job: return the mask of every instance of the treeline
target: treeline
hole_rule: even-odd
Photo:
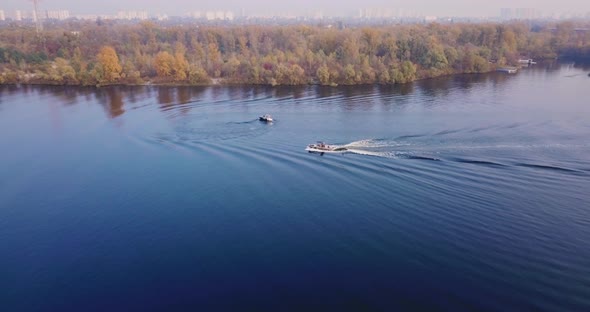
[[[86,85],[165,83],[194,85],[216,83],[285,85],[318,84],[328,85],[347,84],[392,84],[409,82],[418,79],[458,73],[478,73],[490,71],[499,66],[516,65],[519,58],[554,58],[561,54],[587,59],[590,49],[590,32],[578,25],[567,23],[531,27],[525,24],[460,24],[396,25],[343,29],[315,26],[214,26],[200,27],[196,25],[174,26],[160,26],[150,22],[132,25],[120,25],[110,22],[98,22],[73,23],[54,26],[37,35],[33,28],[14,25],[0,28],[0,84],[27,83]]]

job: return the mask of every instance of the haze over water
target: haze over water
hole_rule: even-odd
[[[0,311],[60,311],[199,310],[296,311],[307,310],[372,311],[411,310],[590,311],[590,80],[585,69],[564,63],[540,65],[511,76],[500,74],[455,76],[396,86],[316,87],[116,87],[102,88],[2,86],[0,94]],[[305,146],[318,140],[346,146],[352,153],[321,156],[305,152]],[[277,119],[272,125],[259,122],[256,117],[269,112]]]

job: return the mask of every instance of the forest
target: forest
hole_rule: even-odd
[[[440,24],[390,25],[344,28],[306,25],[294,26],[208,26],[194,24],[167,26],[148,21],[134,24],[118,24],[114,21],[83,22],[75,21],[48,26],[38,34],[34,27],[13,24],[0,27],[0,84],[54,84],[61,85],[164,84],[187,85],[228,84],[296,85],[312,84],[335,85],[376,84],[398,84],[426,78],[455,74],[489,72],[501,66],[515,66],[520,58],[549,59],[563,57],[590,59],[590,32],[588,26],[569,22],[534,25],[523,23],[497,24]]]

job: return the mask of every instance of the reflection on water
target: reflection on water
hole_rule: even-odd
[[[102,102],[106,103],[107,111],[111,118],[115,118],[122,115],[125,111],[123,108],[123,97],[122,93],[118,87],[113,87],[109,88],[106,88],[100,92],[97,92],[97,98]]]
[[[272,88],[266,87],[265,89],[272,92],[272,96],[276,98],[293,98],[297,99],[302,97],[304,93],[307,88],[304,86],[279,86]]]
[[[174,93],[176,89],[174,89],[170,87],[159,87],[157,88],[158,96],[158,103],[164,108],[173,104],[173,99]]]
[[[190,101],[192,96],[191,95],[191,89],[186,87],[181,87],[177,88],[177,95],[178,99],[177,101],[182,104],[184,104]]]
[[[144,87],[131,87],[119,86],[100,88],[89,87],[9,85],[0,87],[0,104],[5,96],[16,93],[35,94],[52,94],[62,105],[75,105],[81,102],[97,102],[104,106],[110,119],[120,117],[127,111],[124,106],[144,102],[154,96],[164,111],[171,106],[204,100],[211,102],[222,101],[227,98],[236,103],[241,102],[245,99],[255,100],[264,99],[304,99],[310,95],[317,98],[331,99],[337,96],[342,98],[344,110],[354,110],[358,108],[371,111],[376,104],[387,106],[394,104],[401,108],[411,102],[411,95],[415,94],[417,87],[421,95],[438,101],[450,95],[459,96],[457,92],[469,93],[474,87],[485,84],[499,88],[519,77],[500,73],[481,74],[457,75],[431,79],[400,85],[370,85],[331,87],[325,86],[280,86],[276,87],[264,86],[200,87],[170,87],[166,86]],[[574,69],[589,69],[590,65],[583,63],[571,63],[547,62],[523,70],[530,77],[537,75],[565,75],[563,70]],[[439,104],[426,101],[425,107]],[[190,110],[190,105],[183,110]],[[377,103],[372,99],[378,99]]]

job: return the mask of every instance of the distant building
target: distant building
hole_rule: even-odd
[[[83,14],[79,15],[76,15],[73,17],[82,20],[91,20],[104,19],[108,19],[108,17],[94,14]]]
[[[148,15],[147,11],[142,11],[138,12],[137,18],[141,20],[146,20],[148,19]]]
[[[190,13],[189,12],[189,16],[196,19],[199,19],[203,17],[201,11],[194,11]]]
[[[230,11],[207,11],[204,16],[207,20],[211,21],[212,20],[233,20],[234,18],[234,13]]]
[[[381,12],[377,9],[366,8],[364,9],[360,9],[359,12],[359,18],[364,19],[371,19],[379,17],[380,13]]]
[[[64,20],[70,18],[70,14],[68,10],[56,10],[52,11],[46,11],[46,18],[49,19]]]
[[[22,12],[20,10],[16,10],[15,13],[15,20],[17,21],[21,21],[23,19]]]
[[[500,18],[503,20],[510,20],[514,19],[514,16],[513,9],[509,8],[502,8],[500,11]]]
[[[0,21],[4,21],[5,19],[5,14],[3,10],[0,10]]]
[[[312,13],[312,18],[317,19],[323,19],[324,17],[324,15],[322,11],[316,11]]]
[[[146,20],[148,17],[147,11],[119,11],[117,14],[116,18],[118,19],[131,20]]]
[[[435,22],[437,19],[437,17],[435,16],[425,16],[424,21],[428,23]]]
[[[530,8],[517,8],[515,12],[516,14],[516,18],[522,20],[529,20],[538,18],[538,14],[536,9]]]
[[[361,9],[360,8],[358,17],[362,19],[388,19],[397,17],[401,14],[399,10],[394,9],[390,8],[364,8],[366,9]]]

